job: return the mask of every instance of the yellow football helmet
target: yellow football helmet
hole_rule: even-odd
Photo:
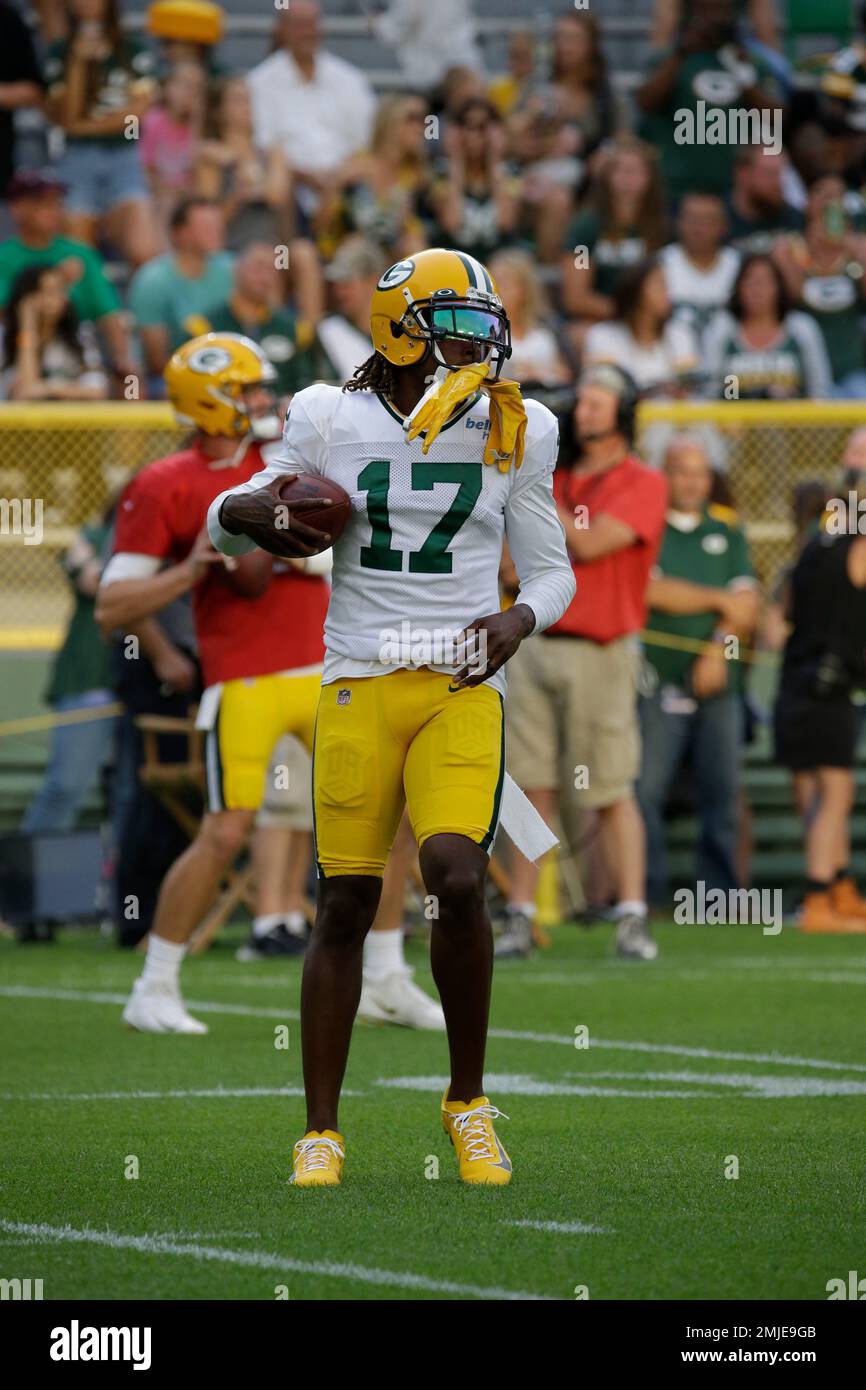
[[[261,438],[274,438],[280,431],[276,410],[267,416],[251,417],[243,400],[243,388],[255,385],[269,385],[277,378],[274,367],[257,344],[245,336],[229,332],[210,332],[187,341],[171,356],[164,373],[169,398],[181,423],[193,425],[208,435],[240,438],[250,433]]]
[[[439,365],[447,367],[438,346],[444,338],[460,338],[482,343],[487,348],[490,365],[489,379],[496,379],[511,351],[510,325],[489,272],[483,264],[463,252],[434,247],[392,264],[378,280],[371,304],[371,336],[376,351],[397,367],[418,363],[431,348]]]

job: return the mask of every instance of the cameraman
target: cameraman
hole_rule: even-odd
[[[859,429],[850,437],[842,460],[841,496],[830,500],[821,526],[805,546],[791,574],[788,618],[792,627],[785,646],[775,713],[776,759],[793,773],[795,798],[805,826],[806,884],[800,923],[804,932],[866,932],[866,904],[850,872],[850,817],[854,796],[853,768],[859,724],[851,692],[866,687],[866,535],[859,533],[857,523],[866,494],[866,430]]]

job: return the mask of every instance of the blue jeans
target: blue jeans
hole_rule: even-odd
[[[73,829],[79,814],[97,784],[102,767],[110,758],[116,716],[89,719],[77,724],[55,726],[53,730],[48,764],[42,786],[25,813],[21,826],[23,833],[60,832]],[[109,690],[98,690],[61,698],[54,707],[55,714],[65,713],[79,709],[87,709],[113,702],[115,697]]]
[[[664,687],[639,702],[642,742],[642,766],[636,792],[647,832],[647,899],[657,906],[668,902],[664,814],[673,782],[688,755],[693,782],[697,815],[700,827],[696,877],[710,887],[727,891],[738,886],[735,859],[738,829],[738,805],[742,732],[742,707],[739,695],[725,694],[694,703],[694,711],[682,713],[663,708],[669,697]]]

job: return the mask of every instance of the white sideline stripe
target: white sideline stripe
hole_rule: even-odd
[[[739,1061],[827,1070],[866,1072],[866,1063],[843,1062],[779,1054],[721,1050],[641,1041],[600,1039],[593,1037],[590,1041],[591,1048],[700,1058],[710,1060]],[[0,997],[41,998],[77,1002],[125,1004],[129,995],[116,993],[50,989],[24,986],[0,986]],[[186,1001],[189,1009],[199,1012],[214,1012],[254,1018],[297,1018],[298,1014],[290,1010],[206,1001]],[[528,1042],[574,1047],[574,1035],[491,1028],[487,1036],[507,1041]]]
[[[503,1220],[498,1224],[511,1227],[531,1229],[559,1234],[615,1234],[612,1229],[579,1222],[562,1222],[543,1220]]]
[[[747,1097],[751,1095],[770,1098],[789,1097],[857,1095],[866,1095],[866,1081],[804,1077],[782,1077],[771,1075],[705,1073],[686,1071],[660,1071],[642,1072],[602,1071],[591,1073],[592,1077],[616,1079],[690,1083],[702,1083],[716,1086],[737,1088]]]
[[[5,1094],[0,1097],[1,1101],[58,1101],[81,1102],[119,1100],[135,1101],[149,1099],[231,1098],[304,1097],[303,1087],[288,1086],[281,1088],[239,1088],[233,1089],[220,1087],[209,1089],[150,1091],[140,1090],[91,1093],[53,1093]],[[343,1090],[343,1095],[357,1098],[365,1093],[352,1090]]]
[[[712,1098],[718,1094],[708,1090],[662,1090],[647,1088],[634,1089],[570,1082],[548,1082],[528,1075],[494,1074],[485,1077],[486,1088],[491,1094],[546,1097],[553,1096],[584,1096],[651,1099],[660,1098]],[[449,1078],[442,1076],[404,1076],[393,1078],[379,1078],[372,1084],[389,1089],[442,1093],[449,1083]],[[635,1080],[640,1080],[640,1074],[632,1074]]]
[[[188,1242],[177,1242],[157,1236],[129,1236],[107,1231],[52,1226],[44,1223],[31,1224],[0,1219],[0,1231],[27,1237],[35,1244],[86,1243],[117,1249],[133,1250],[145,1254],[168,1255],[269,1270],[348,1280],[370,1284],[439,1293],[447,1293],[483,1299],[514,1301],[555,1301],[548,1296],[491,1287],[485,1287],[432,1278],[423,1275],[327,1261],[312,1262],[265,1252],[234,1250]]]

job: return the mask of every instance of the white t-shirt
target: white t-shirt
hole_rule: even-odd
[[[450,673],[453,669],[443,657],[449,634],[455,636],[474,620],[500,611],[498,577],[503,539],[506,534],[521,584],[518,600],[532,607],[539,632],[560,618],[574,595],[574,580],[552,494],[552,479],[557,453],[557,422],[546,406],[526,400],[527,428],[522,466],[504,473],[482,461],[489,424],[489,399],[481,392],[455,411],[425,455],[421,436],[407,443],[401,418],[380,395],[318,384],[298,392],[291,401],[280,450],[267,469],[231,492],[249,492],[296,471],[317,474],[339,483],[350,494],[353,515],[333,548],[332,594],[325,625],[326,660],[323,681],[386,674],[402,666],[425,666]],[[240,554],[254,548],[248,538],[227,533],[218,522],[223,492],[209,509],[208,528],[213,544],[224,553]],[[504,672],[491,676],[489,685],[504,693]]]
[[[740,254],[731,247],[723,245],[713,266],[705,270],[696,266],[687,256],[679,243],[672,243],[662,249],[658,256],[665,273],[668,292],[677,318],[690,324],[699,336],[715,310],[722,307],[727,307],[740,266]]]
[[[651,392],[677,382],[678,378],[697,370],[699,363],[698,347],[693,332],[687,324],[671,319],[665,324],[661,337],[651,346],[638,343],[627,324],[617,321],[605,322],[594,325],[587,333],[584,344],[584,362],[586,366],[612,363],[629,372],[641,392]]]
[[[559,353],[555,337],[551,330],[539,324],[523,337],[517,339],[512,332],[512,354],[505,365],[504,374],[521,382],[539,382],[549,385],[555,385],[564,381]]]
[[[331,171],[369,142],[377,102],[366,76],[357,68],[324,50],[316,55],[313,77],[307,82],[288,51],[280,49],[251,70],[247,79],[252,101],[255,141],[262,150],[278,146],[292,167],[320,172]]]
[[[396,50],[399,63],[411,90],[425,90],[436,85],[451,67],[470,67],[480,71],[483,67],[482,57],[475,38],[476,23],[471,0],[417,0],[391,0],[388,8],[375,22],[376,31],[382,42]]]

